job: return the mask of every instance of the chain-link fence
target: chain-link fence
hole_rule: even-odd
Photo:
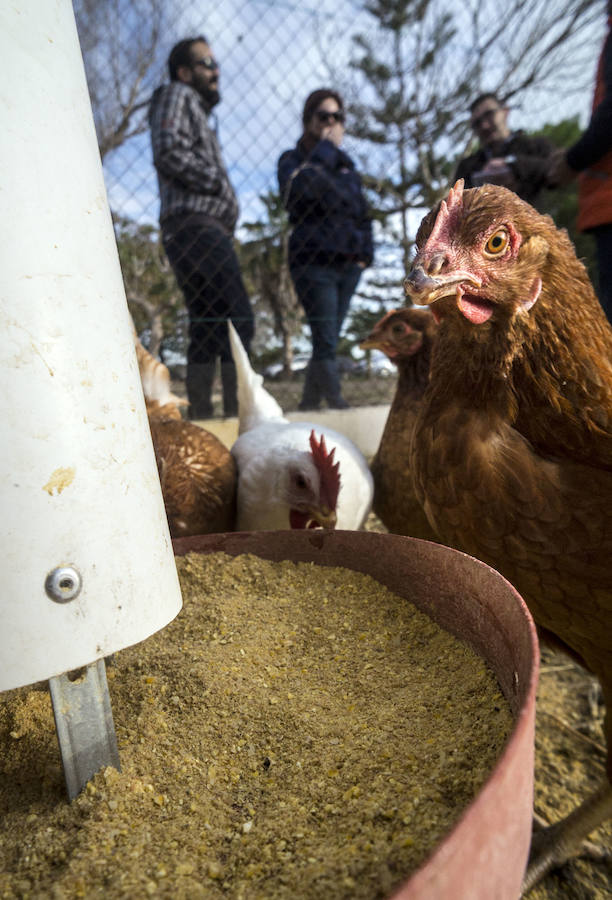
[[[511,126],[533,129],[575,118],[562,140],[578,132],[587,117],[596,58],[606,23],[602,3],[517,1],[502,10],[489,0],[457,7],[445,0],[388,0],[366,4],[344,0],[314,0],[301,4],[279,0],[223,0],[213,7],[191,0],[75,0],[75,9],[128,298],[136,326],[152,350],[185,378],[194,416],[235,412],[235,379],[226,336],[226,318],[232,317],[258,371],[288,373],[309,359],[300,398],[305,408],[343,405],[338,370],[362,372],[357,398],[364,383],[357,341],[384,311],[403,302],[401,283],[421,215],[448,189],[456,163],[470,146],[468,103],[483,89],[496,91],[511,108]],[[187,46],[177,58],[171,83],[167,56],[179,40],[199,36],[208,39]],[[317,96],[303,116],[306,97],[323,86],[333,92]],[[223,394],[223,405],[211,406],[213,378]],[[379,360],[383,372],[393,368]]]

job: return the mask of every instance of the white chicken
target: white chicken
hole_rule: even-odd
[[[239,435],[231,449],[238,471],[237,513],[236,530],[268,530],[322,527],[355,530],[361,529],[371,508],[373,493],[373,480],[364,456],[349,438],[331,429],[306,422],[291,422],[285,417],[279,405],[263,386],[263,377],[254,372],[237,333],[229,321],[230,341],[238,379],[239,421]]]

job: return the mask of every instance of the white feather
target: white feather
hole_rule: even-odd
[[[330,428],[307,422],[290,422],[285,418],[279,405],[263,386],[263,378],[254,372],[235,329],[229,322],[232,351],[237,370],[239,406],[239,435],[231,450],[238,467],[237,530],[272,530],[289,528],[289,508],[285,499],[291,471],[298,469],[313,484],[318,484],[319,473],[310,453],[309,437],[313,428],[317,437],[324,436],[328,452],[335,448],[335,461],[340,463],[339,470],[341,483],[337,506],[337,528],[351,530],[361,528],[371,508],[373,493],[373,481],[365,457],[348,437]]]
[[[263,386],[263,377],[253,370],[245,350],[239,336],[230,320],[228,320],[229,335],[232,354],[237,371],[238,381],[239,425],[239,435],[261,423],[274,421],[285,422],[289,421],[284,417],[281,407]]]

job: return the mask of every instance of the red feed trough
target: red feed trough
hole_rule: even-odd
[[[437,544],[394,535],[365,532],[282,531],[278,532],[251,532],[197,536],[173,541],[176,555],[222,551],[232,556],[248,552],[272,561],[313,562],[322,566],[343,566],[371,576],[398,595],[406,597],[441,626],[466,643],[490,665],[511,708],[516,723],[505,748],[479,793],[428,859],[392,896],[396,900],[517,900],[529,850],[532,821],[535,705],[539,653],[535,628],[526,606],[514,588],[496,571],[469,556]]]

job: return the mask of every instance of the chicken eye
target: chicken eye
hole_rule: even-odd
[[[297,475],[295,479],[296,486],[300,489],[304,489],[307,487],[307,483],[305,478],[301,475]]]
[[[392,333],[397,336],[401,336],[404,332],[404,330],[408,330],[407,328],[405,329],[404,325],[400,323],[393,325],[392,329]]]
[[[509,242],[509,232],[504,228],[500,228],[489,236],[484,247],[484,252],[490,256],[499,256],[507,249]]]

